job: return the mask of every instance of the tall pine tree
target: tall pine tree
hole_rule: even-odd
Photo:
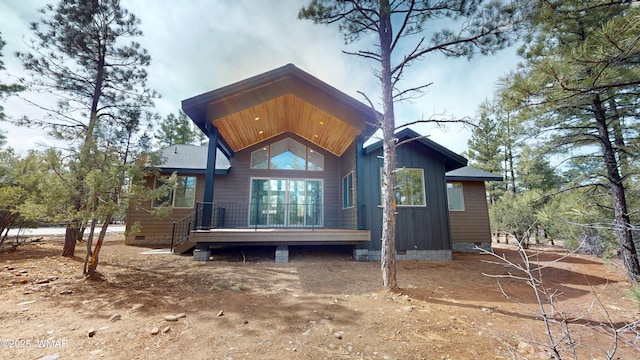
[[[19,125],[45,128],[52,135],[71,142],[70,151],[58,165],[62,167],[55,173],[65,177],[64,183],[69,186],[66,216],[66,234],[63,256],[73,256],[76,242],[81,239],[90,220],[94,227],[96,218],[108,221],[114,210],[104,210],[97,204],[114,204],[123,185],[124,176],[107,176],[113,181],[99,186],[93,181],[95,170],[109,175],[117,171],[113,169],[131,162],[132,148],[142,123],[148,119],[155,94],[146,87],[147,73],[145,69],[149,64],[150,57],[140,44],[130,39],[143,35],[138,27],[140,20],[121,6],[119,0],[63,0],[55,5],[48,5],[41,10],[42,18],[30,25],[36,38],[28,44],[31,51],[16,54],[33,76],[25,81],[33,91],[47,92],[59,98],[55,105],[33,104],[47,110],[47,116],[39,119],[25,118],[18,121]],[[101,231],[88,272],[95,271],[100,245],[106,230],[106,224]],[[93,226],[89,238],[90,244],[93,236]],[[114,154],[114,146],[119,150]]]
[[[179,144],[194,144],[199,140],[198,133],[202,133],[198,129],[194,129],[191,121],[181,109],[176,117],[172,112],[160,123],[160,127],[155,134],[155,138],[157,142],[157,146],[161,148]]]
[[[11,94],[19,91],[24,90],[24,87],[18,84],[4,84],[0,83],[0,101],[6,97]],[[6,44],[2,37],[2,35],[0,32],[0,71],[4,71],[6,69],[2,57],[3,57],[2,50]],[[4,110],[0,102],[0,121],[5,118]],[[0,136],[4,136],[1,132]]]
[[[524,61],[522,69],[506,78],[502,96],[521,108],[527,109],[529,119],[528,128],[538,130],[551,151],[600,161],[596,171],[586,175],[580,185],[592,184],[596,190],[608,189],[610,201],[606,206],[611,212],[611,227],[618,240],[629,280],[635,284],[640,274],[640,267],[634,241],[628,197],[629,182],[633,174],[627,173],[631,157],[637,159],[638,153],[631,152],[627,141],[637,141],[637,133],[633,125],[638,123],[636,95],[640,89],[640,9],[628,2],[556,0],[532,2],[528,36],[521,51]]]
[[[299,18],[312,20],[316,23],[327,24],[336,24],[348,44],[362,39],[373,39],[373,48],[347,53],[375,61],[377,65],[374,71],[381,86],[382,113],[376,125],[382,130],[383,164],[382,207],[383,211],[382,222],[381,269],[384,287],[388,291],[397,291],[395,258],[396,208],[396,151],[397,139],[393,137],[396,130],[394,102],[420,95],[430,82],[402,89],[400,85],[409,67],[429,54],[439,52],[447,56],[460,57],[469,57],[478,52],[490,53],[506,45],[513,25],[512,21],[516,8],[507,3],[458,0],[426,1],[404,0],[397,1],[381,0],[313,0],[299,12]],[[448,25],[460,24],[458,29],[451,29]],[[428,31],[431,39],[424,37]],[[367,98],[373,109],[374,104]]]

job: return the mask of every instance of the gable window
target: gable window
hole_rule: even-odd
[[[323,170],[324,162],[324,156],[316,151],[312,149],[308,148],[307,151],[307,169],[310,171],[321,171]]]
[[[465,209],[464,202],[463,187],[461,183],[447,183],[447,191],[449,206],[449,211],[464,211]]]
[[[269,147],[264,147],[251,153],[251,168],[256,169],[267,169],[269,161]]]
[[[316,151],[292,139],[287,138],[261,148],[251,153],[251,169],[258,169],[298,170],[316,171],[322,171],[324,167],[324,156]]]
[[[152,207],[169,206],[176,208],[193,208],[195,201],[196,181],[196,177],[178,176],[177,175],[175,187],[169,191],[166,195],[153,200]],[[167,184],[167,179],[156,178],[154,188],[156,189],[165,184]]]
[[[354,206],[354,200],[353,177],[353,173],[349,173],[348,175],[343,178],[343,208],[349,208]]]
[[[396,202],[398,206],[420,206],[422,207],[426,206],[425,189],[424,176],[423,169],[408,168],[396,169]],[[382,182],[384,180],[383,168],[380,169]]]

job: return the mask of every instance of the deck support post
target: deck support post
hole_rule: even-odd
[[[368,250],[366,247],[362,246],[355,246],[353,250],[353,257],[355,261],[360,262],[365,262],[369,261]]]
[[[211,125],[211,123],[207,123],[206,127],[208,139],[209,137],[208,150],[207,165],[205,179],[205,185],[200,229],[210,229],[212,220],[213,210],[214,186],[215,168],[219,133],[217,128]]]
[[[289,254],[288,246],[284,245],[281,245],[276,247],[275,256],[275,262],[278,263],[286,263],[288,262]]]
[[[211,252],[209,247],[208,244],[196,244],[196,247],[193,252],[193,260],[196,261],[209,261],[210,259]]]

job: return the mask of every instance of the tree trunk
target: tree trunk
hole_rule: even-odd
[[[630,164],[629,155],[627,152],[626,147],[624,136],[623,123],[621,116],[618,110],[617,105],[615,98],[611,97],[609,100],[609,104],[612,114],[611,121],[611,125],[613,129],[614,136],[615,152],[618,156],[619,166],[621,174],[623,178],[629,174],[629,162]]]
[[[628,278],[631,284],[637,284],[640,273],[640,266],[633,238],[630,219],[628,211],[625,191],[625,187],[619,172],[619,165],[617,161],[607,125],[606,116],[600,97],[596,95],[593,100],[592,105],[598,131],[599,139],[605,163],[614,213],[615,232],[619,241],[623,260],[627,273]]]
[[[396,154],[395,149],[396,141],[394,137],[395,125],[391,63],[391,56],[392,30],[389,0],[380,0],[380,22],[379,33],[381,48],[381,67],[380,78],[382,85],[383,115],[382,121],[383,139],[383,165],[384,181],[382,185],[382,203],[383,211],[382,222],[381,269],[385,291],[393,292],[397,291],[395,251],[396,203],[395,191],[396,185]]]
[[[506,141],[505,164],[507,167],[509,173],[508,177],[511,185],[511,190],[514,195],[516,194],[516,186],[514,165],[513,150],[513,141],[511,131],[511,121],[509,113],[507,113],[507,132]]]
[[[97,115],[99,102],[102,94],[102,86],[104,79],[106,48],[106,42],[100,45],[94,89],[92,96],[92,103],[89,116],[89,120],[77,165],[77,169],[76,180],[78,185],[76,187],[75,201],[76,211],[81,209],[87,204],[83,201],[84,195],[84,182],[87,169],[92,165],[89,165],[93,148],[95,144],[94,131],[97,123],[99,119]],[[65,243],[63,249],[63,256],[70,257],[74,255],[76,241],[80,240],[79,233],[80,226],[78,221],[73,221],[67,228],[65,236]],[[75,232],[74,242],[71,241],[73,232]],[[70,231],[70,226],[75,229]],[[84,232],[84,228],[82,228],[82,233]]]
[[[108,213],[104,220],[99,236],[92,254],[89,264],[87,268],[87,274],[92,277],[97,276],[97,269],[99,258],[99,254],[110,222],[111,222],[114,213]]]
[[[8,235],[8,232],[15,223],[20,217],[19,213],[10,212],[9,210],[5,212],[0,212],[0,245],[4,243]]]
[[[84,263],[83,268],[83,273],[85,276],[88,272],[88,265],[89,261],[92,256],[93,252],[92,251],[94,234],[95,232],[95,227],[97,223],[97,219],[94,217],[92,220],[90,228],[90,232],[87,239],[86,250],[86,254]]]
[[[384,181],[382,185],[382,205],[383,209],[382,224],[381,266],[384,287],[386,291],[397,292],[395,253],[396,204],[395,191],[396,186],[395,155],[395,139],[393,139],[393,129],[384,129],[389,126],[383,126],[384,139],[383,154],[384,162],[383,169],[384,177]]]
[[[66,227],[64,244],[62,254],[63,257],[73,257],[75,253],[75,247],[79,237],[78,232],[79,234],[79,223],[76,221],[71,221]]]

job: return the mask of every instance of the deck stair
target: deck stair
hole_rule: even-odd
[[[196,242],[192,240],[188,239],[186,241],[182,242],[179,244],[174,246],[172,251],[174,252],[172,253],[182,254],[186,253],[192,250],[196,246]]]
[[[191,233],[195,227],[197,219],[197,212],[194,212],[173,223],[171,245],[172,252],[182,254],[189,251],[195,247],[195,242],[191,241]]]

